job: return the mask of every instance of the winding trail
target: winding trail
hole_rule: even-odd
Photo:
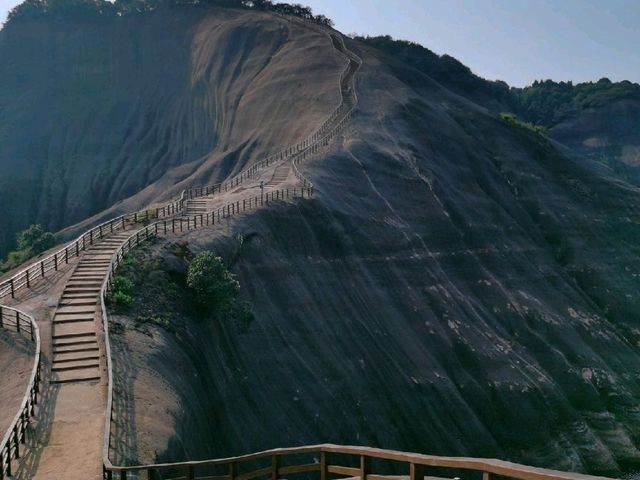
[[[96,480],[112,474],[103,470],[103,463],[110,465],[108,458],[104,458],[103,447],[109,440],[105,435],[105,410],[110,417],[109,354],[104,335],[109,330],[103,328],[107,319],[103,318],[102,299],[115,256],[133,237],[137,246],[139,242],[137,236],[141,231],[148,236],[148,231],[137,221],[143,218],[136,216],[134,221],[130,216],[122,222],[123,228],[116,231],[100,232],[100,238],[85,251],[76,253],[79,259],[65,280],[64,287],[52,317],[49,336],[43,340],[43,350],[50,354],[50,368],[45,383],[43,399],[27,447],[17,468],[17,478],[44,480]],[[209,193],[209,188],[199,188],[200,196],[186,200],[184,208],[171,218],[188,219],[214,211],[230,204],[240,204],[247,201],[257,207],[277,193],[279,199],[284,199],[283,191],[301,193],[301,184],[310,192],[313,184],[299,172],[298,165],[302,160],[318,155],[344,126],[356,102],[352,78],[359,65],[350,56],[338,34],[321,29],[322,33],[331,39],[331,45],[350,61],[340,79],[342,99],[339,107],[314,135],[279,155],[281,160],[273,159],[265,165],[250,167],[251,173],[241,173],[225,183],[224,191],[202,195],[203,190]],[[239,208],[232,213],[239,213]]]

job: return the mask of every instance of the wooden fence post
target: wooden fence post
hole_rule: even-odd
[[[322,451],[320,455],[320,480],[328,480],[329,475],[328,474],[328,453]]]
[[[409,480],[424,480],[425,472],[424,466],[422,465],[411,463],[410,465]]]
[[[366,456],[362,455],[361,454],[360,461],[360,476],[361,480],[367,480],[367,475],[369,474],[370,468],[370,458]]]

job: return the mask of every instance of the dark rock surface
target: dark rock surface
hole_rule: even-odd
[[[316,197],[294,206],[273,207],[230,222],[228,227],[200,231],[187,237],[193,250],[213,249],[232,262],[245,298],[252,303],[256,319],[245,328],[222,321],[187,323],[177,318],[178,333],[154,330],[153,340],[170,347],[138,356],[135,368],[147,372],[134,389],[148,389],[161,377],[174,378],[176,363],[184,374],[170,388],[178,406],[160,411],[156,419],[137,423],[137,438],[147,437],[160,417],[173,418],[175,430],[159,460],[218,457],[273,447],[325,442],[368,445],[437,454],[488,456],[562,469],[616,475],[640,465],[640,419],[637,399],[640,394],[639,264],[639,190],[566,155],[566,148],[525,130],[510,126],[405,65],[390,66],[372,51],[363,48],[364,67],[358,78],[359,108],[351,126],[326,157],[303,166],[318,187]],[[235,255],[237,233],[251,239],[240,255]]]

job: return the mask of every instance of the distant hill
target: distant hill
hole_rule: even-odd
[[[355,39],[379,50],[427,75],[456,93],[496,112],[508,111],[515,114],[524,121],[543,126],[549,131],[551,137],[571,148],[579,155],[606,165],[616,176],[640,185],[640,85],[627,81],[612,83],[607,77],[594,82],[575,84],[570,82],[536,81],[533,85],[523,88],[510,87],[504,82],[486,80],[476,75],[467,67],[449,55],[438,55],[421,45],[408,41],[396,40],[389,36],[355,37]]]

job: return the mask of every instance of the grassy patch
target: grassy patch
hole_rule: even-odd
[[[506,123],[542,136],[547,134],[547,130],[544,126],[526,122],[520,120],[516,115],[509,113],[500,113],[500,119]]]

